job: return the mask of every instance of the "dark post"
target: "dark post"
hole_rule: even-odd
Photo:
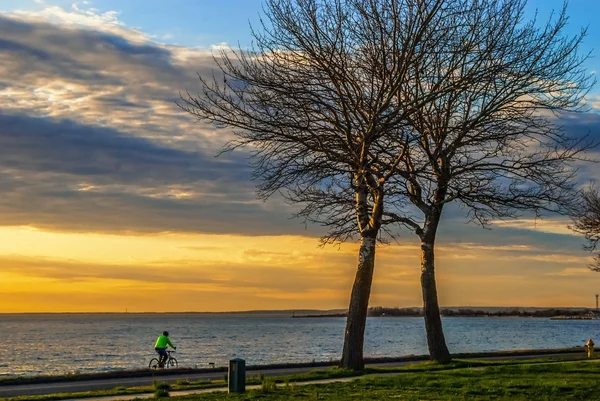
[[[245,360],[238,358],[236,358],[229,361],[228,374],[228,389],[229,393],[241,393],[245,392]]]

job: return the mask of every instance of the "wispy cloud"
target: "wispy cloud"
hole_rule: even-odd
[[[289,220],[293,207],[274,200],[265,204],[256,201],[245,152],[235,152],[215,159],[214,154],[230,136],[230,132],[195,122],[174,105],[180,91],[197,89],[197,72],[208,77],[215,71],[211,52],[226,45],[218,44],[206,50],[159,44],[154,37],[124,25],[115,11],[101,11],[77,2],[70,10],[48,5],[42,11],[6,13],[0,20],[0,126],[2,130],[0,154],[0,188],[4,195],[0,205],[5,225],[29,225],[58,230],[161,232],[174,231],[249,234],[291,234],[319,235],[322,231],[314,226],[305,231],[299,222]],[[514,239],[501,238],[496,231],[489,235],[481,229],[451,223],[442,227],[441,240],[449,242],[487,242],[497,245],[512,246]],[[521,221],[497,226],[498,230],[531,230],[529,225]],[[541,234],[566,233],[555,221],[545,226]],[[597,123],[596,117],[587,116],[576,124],[580,130]]]
[[[195,122],[174,104],[179,91],[195,87],[197,80],[196,72],[211,74],[213,66],[211,51],[163,46],[150,41],[133,41],[131,31],[118,21],[115,13],[98,14],[75,7],[72,11],[52,8],[33,14],[19,13],[0,19],[0,125],[2,129],[0,157],[0,188],[5,195],[0,207],[7,225],[31,225],[58,230],[111,231],[160,231],[227,232],[246,234],[282,233],[302,230],[300,223],[289,221],[289,208],[272,209],[275,203],[264,205],[256,200],[245,153],[239,152],[215,158],[216,151],[227,139],[229,134]]]
[[[572,267],[566,268],[560,271],[546,273],[547,276],[572,277],[576,277],[584,279],[593,278],[593,275],[588,268],[581,266],[583,267]]]
[[[12,18],[33,22],[50,23],[58,25],[64,28],[82,28],[96,30],[114,34],[136,41],[147,41],[151,36],[126,26],[118,18],[119,12],[113,10],[102,12],[96,8],[90,7],[89,1],[75,1],[68,10],[61,7],[47,4],[44,0],[36,0],[37,3],[45,7],[38,11],[23,11],[17,10],[10,13]]]
[[[526,230],[557,234],[572,235],[576,235],[567,226],[572,222],[567,218],[555,218],[551,219],[519,219],[502,221],[498,220],[492,222],[492,223],[501,227],[511,227]]]

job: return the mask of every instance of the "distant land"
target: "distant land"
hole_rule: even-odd
[[[572,318],[592,318],[598,316],[598,311],[588,308],[567,307],[562,308],[520,307],[444,307],[440,309],[440,314],[445,317],[549,317]],[[368,311],[368,317],[418,317],[423,315],[421,308],[409,308],[371,307]],[[346,311],[342,310],[337,312],[330,313],[304,314],[294,313],[293,318],[341,317],[346,317]]]
[[[292,317],[298,318],[321,317],[346,317],[347,309],[331,309],[327,310],[311,309],[287,309],[285,310],[251,310],[245,311],[211,312],[186,311],[178,312],[138,312],[134,311],[124,312],[43,312],[21,313],[0,313],[0,316],[20,316],[27,317],[57,315],[57,316],[72,315],[96,315],[100,316],[109,315],[129,316],[160,315],[171,315],[181,317],[188,315],[212,317]],[[594,313],[596,309],[584,307],[552,307],[490,306],[479,307],[475,306],[451,306],[440,308],[442,316],[450,317],[455,316],[505,316],[528,317],[577,316],[581,316]],[[369,308],[369,317],[411,317],[422,316],[420,307],[409,307],[405,308],[376,306]]]

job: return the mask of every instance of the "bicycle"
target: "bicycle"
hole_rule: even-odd
[[[171,354],[175,352],[175,350],[167,350],[168,357],[166,361],[165,360],[164,368],[175,368],[179,365],[177,361]],[[157,358],[152,358],[149,363],[149,369],[158,369],[160,368],[159,363],[159,359]]]

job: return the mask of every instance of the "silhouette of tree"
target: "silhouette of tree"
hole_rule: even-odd
[[[580,206],[573,217],[573,224],[571,227],[574,231],[584,235],[587,243],[583,248],[591,252],[595,251],[600,241],[600,196],[593,184],[587,189],[583,191]],[[589,266],[592,271],[600,272],[600,254],[597,253],[594,257],[594,261]]]
[[[434,271],[435,241],[444,207],[451,202],[458,202],[468,212],[468,219],[485,227],[495,219],[515,218],[524,213],[540,217],[548,212],[569,215],[577,199],[575,162],[586,159],[584,152],[595,145],[586,137],[570,137],[556,120],[564,113],[581,111],[583,98],[595,81],[582,65],[588,56],[577,53],[586,30],[569,39],[562,35],[567,21],[566,6],[545,24],[524,20],[526,0],[455,0],[464,7],[460,14],[447,17],[455,22],[452,40],[440,48],[435,44],[427,46],[429,57],[420,59],[413,85],[405,85],[400,95],[407,103],[414,103],[442,82],[448,80],[464,81],[476,76],[469,84],[435,98],[409,115],[410,133],[398,139],[395,147],[404,149],[397,173],[389,183],[397,192],[388,196],[408,200],[414,207],[399,215],[384,210],[384,216],[396,220],[415,232],[421,242],[421,280],[428,345],[431,358],[441,362],[450,361],[450,354],[446,345],[441,322]],[[581,220],[581,227],[590,227],[587,220]],[[451,62],[455,59],[460,60],[456,69]],[[594,248],[598,237],[590,236]],[[593,206],[596,198],[587,196]]]
[[[181,97],[180,107],[197,118],[234,131],[236,138],[228,143],[224,152],[247,146],[251,151],[255,178],[259,178],[258,195],[265,200],[279,192],[289,201],[302,206],[296,217],[328,227],[328,233],[321,240],[323,244],[342,242],[352,238],[360,237],[357,273],[351,293],[341,364],[345,368],[362,370],[364,333],[374,267],[376,242],[396,238],[393,229],[402,218],[384,220],[384,207],[392,212],[401,209],[407,200],[391,197],[386,185],[398,171],[397,166],[404,157],[405,145],[397,139],[410,140],[405,134],[409,115],[435,98],[466,84],[458,80],[444,79],[422,94],[413,93],[408,103],[399,94],[408,92],[418,78],[415,68],[425,64],[432,48],[443,49],[452,39],[453,22],[445,16],[462,12],[452,1],[444,0],[267,0],[265,11],[269,26],[263,22],[261,32],[253,30],[254,48],[223,51],[214,58],[223,75],[210,79],[200,76],[201,93],[195,97],[189,93]],[[457,69],[460,60],[456,59],[447,64]]]
[[[258,196],[265,200],[277,193],[301,207],[297,217],[329,228],[321,244],[334,243],[360,237],[358,266],[351,294],[340,366],[362,371],[364,334],[375,261],[376,242],[395,239],[401,226],[415,231],[421,241],[424,312],[430,356],[441,363],[451,360],[442,331],[434,271],[435,239],[444,205],[456,200],[469,209],[471,219],[485,226],[494,218],[516,217],[518,210],[539,213],[550,210],[563,213],[573,197],[571,164],[591,144],[567,137],[545,113],[575,110],[592,83],[580,64],[586,59],[575,54],[585,33],[568,40],[559,36],[566,23],[565,10],[553,21],[538,29],[534,22],[522,24],[524,0],[266,0],[266,21],[260,31],[253,30],[254,48],[222,51],[214,58],[223,76],[210,79],[200,76],[201,94],[181,96],[180,107],[197,118],[234,131],[235,137],[224,149],[250,148],[254,177],[259,179]]]

